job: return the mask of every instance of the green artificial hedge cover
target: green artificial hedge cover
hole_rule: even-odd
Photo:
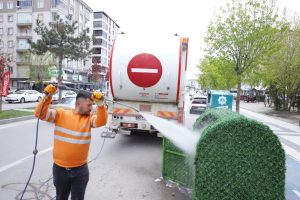
[[[193,191],[193,200],[281,200],[285,199],[284,195],[285,177],[285,154],[280,142],[277,137],[268,126],[240,115],[227,109],[211,109],[200,116],[194,124],[194,129],[201,131],[204,129],[197,146],[197,151],[195,159],[195,179]]]

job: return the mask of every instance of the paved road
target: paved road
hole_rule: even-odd
[[[180,188],[172,186],[161,180],[161,138],[149,137],[139,135],[129,136],[118,135],[115,139],[106,139],[102,151],[96,160],[90,163],[91,177],[87,190],[86,199],[99,199],[108,200],[115,199],[126,200],[130,199],[181,200],[190,200],[189,196],[186,191]],[[1,155],[0,164],[0,193],[1,199],[18,199],[20,192],[23,188],[31,169],[32,160],[31,156],[34,144],[35,130],[35,126],[36,120],[30,120],[12,124],[0,125],[0,151]],[[249,117],[263,122],[270,126],[275,133],[279,136],[287,155],[286,160],[286,200],[300,200],[300,140],[300,131],[299,127],[265,115],[256,113],[245,109],[241,109],[241,113]],[[26,197],[33,197],[38,195],[44,199],[51,199],[54,195],[54,189],[52,184],[52,180],[44,184],[47,179],[51,178],[53,127],[53,125],[41,121],[38,147],[39,151],[36,167],[33,178]],[[91,145],[90,156],[90,160],[96,157],[102,146],[103,140],[99,135],[103,129],[94,129],[92,133],[94,139]],[[190,129],[199,115],[190,115],[186,113],[186,127]],[[187,98],[186,110],[188,112],[189,102]],[[13,106],[17,105],[28,105],[32,103],[24,104],[13,104]]]
[[[86,194],[86,200],[92,200],[96,199],[107,200],[117,199],[124,200],[134,199],[141,200],[189,200],[188,193],[173,185],[172,187],[161,179],[162,147],[162,139],[160,138],[142,135],[134,135],[130,136],[119,135],[114,139],[106,139],[102,151],[99,155],[96,160],[92,161],[89,165],[91,175]],[[21,191],[24,187],[30,172],[32,163],[32,152],[34,145],[35,130],[36,120],[29,120],[25,121],[0,126],[0,152],[1,156],[0,163],[0,199],[19,199]],[[45,183],[51,177],[52,155],[53,125],[45,122],[40,122],[39,139],[38,146],[39,152],[33,177],[25,197],[36,199],[38,195],[43,200],[51,199],[55,193],[51,180]],[[93,138],[90,151],[90,160],[94,159],[100,151],[104,140],[100,137],[103,127],[92,131]]]

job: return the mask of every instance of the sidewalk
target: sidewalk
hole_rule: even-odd
[[[273,107],[265,107],[263,102],[249,103],[242,101],[240,103],[240,108],[258,113],[264,114],[265,115],[270,116],[283,121],[299,126],[300,120],[300,113],[298,112],[279,111],[277,111],[273,110]],[[235,111],[235,100],[233,103],[234,109]]]

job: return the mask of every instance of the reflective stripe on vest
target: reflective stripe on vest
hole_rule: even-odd
[[[48,121],[51,114],[52,117],[51,122],[54,122],[56,115],[56,110],[50,109],[48,109],[47,112],[45,119],[45,121]]]
[[[51,122],[55,122],[54,121],[56,117],[56,110],[54,110],[50,111],[52,112],[52,118]]]
[[[45,119],[47,122],[49,118],[51,113],[51,110],[48,109],[46,115]]]
[[[91,140],[90,139],[86,140],[74,139],[64,137],[56,135],[53,137],[57,140],[69,143],[76,144],[86,144],[90,143]]]
[[[59,126],[55,126],[55,130],[63,133],[71,135],[80,137],[85,136],[91,136],[91,132],[79,132],[66,129]]]

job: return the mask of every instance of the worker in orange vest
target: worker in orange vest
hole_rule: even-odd
[[[107,114],[104,102],[103,94],[99,92],[88,93],[84,91],[79,92],[76,97],[76,102],[75,109],[69,110],[61,108],[53,109],[48,108],[51,102],[52,96],[56,91],[56,87],[50,83],[44,90],[44,92],[49,95],[45,95],[38,105],[35,111],[35,116],[41,119],[55,124],[54,137],[53,158],[54,162],[53,167],[53,181],[56,188],[56,200],[67,200],[71,192],[71,199],[82,200],[84,199],[85,192],[89,177],[89,171],[87,163],[88,155],[91,139],[91,129],[105,125],[107,121]],[[97,108],[96,114],[91,113],[93,102],[98,105]],[[44,108],[41,107],[44,102]]]

